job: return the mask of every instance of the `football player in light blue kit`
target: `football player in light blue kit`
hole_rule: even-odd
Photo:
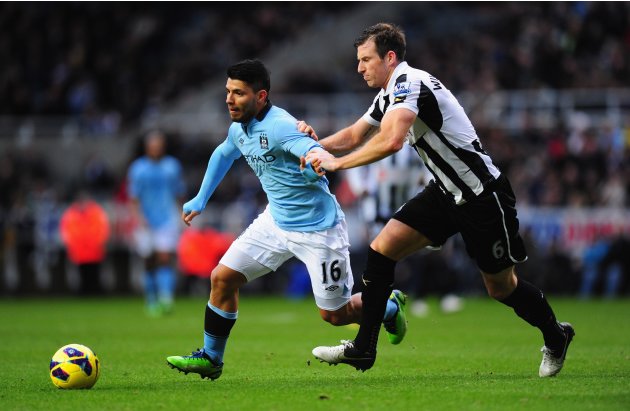
[[[176,272],[173,266],[175,252],[179,236],[179,209],[184,192],[181,163],[175,158],[165,154],[165,137],[159,130],[148,134],[145,140],[145,155],[137,159],[131,164],[128,175],[129,191],[140,224],[135,233],[137,251],[145,260],[144,286],[148,315],[157,316],[172,310],[176,285]]]
[[[248,282],[275,270],[293,256],[305,263],[308,270],[316,303],[324,320],[334,325],[342,325],[359,322],[361,316],[361,294],[351,295],[353,280],[349,258],[349,244],[344,215],[334,196],[330,192],[322,170],[316,171],[306,163],[303,156],[309,151],[320,147],[316,140],[298,131],[296,119],[283,109],[272,105],[268,98],[270,86],[269,74],[263,63],[257,60],[246,60],[227,68],[226,101],[232,122],[226,139],[212,154],[198,194],[183,206],[182,220],[189,225],[195,216],[200,214],[208,200],[235,160],[242,156],[256,173],[268,198],[268,206],[231,246],[212,273],[210,299],[205,309],[204,334],[204,348],[194,352],[189,356],[172,356],[167,358],[167,363],[180,371],[198,373],[203,378],[217,379],[221,374],[226,341],[238,315],[238,289]],[[400,343],[406,331],[405,308],[405,296],[397,290],[389,301],[384,318],[384,325],[393,343]]]

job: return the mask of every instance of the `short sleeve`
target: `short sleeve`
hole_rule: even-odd
[[[384,114],[379,106],[379,99],[382,93],[378,93],[372,104],[362,117],[366,121],[372,126],[379,127],[382,120]]]
[[[403,81],[395,84],[391,97],[393,100],[391,104],[388,108],[388,111],[401,108],[405,108],[417,114],[419,111],[418,103],[421,90],[422,83],[419,79],[415,81]]]

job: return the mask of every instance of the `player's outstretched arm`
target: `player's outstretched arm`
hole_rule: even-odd
[[[353,124],[323,139],[319,139],[313,127],[302,121],[298,121],[298,130],[309,135],[320,143],[324,149],[330,153],[337,154],[341,154],[354,149],[362,144],[378,131],[378,127],[374,126],[370,124],[362,118],[361,118]]]
[[[195,197],[183,205],[182,221],[189,226],[192,220],[204,210],[208,200],[218,185],[222,180],[236,159],[240,157],[240,151],[227,139],[222,143],[218,146],[211,156],[209,161],[208,166],[198,193]]]
[[[342,157],[337,158],[327,151],[312,151],[307,154],[306,161],[313,163],[319,159],[319,165],[327,171],[333,171],[351,168],[375,162],[392,154],[400,150],[403,146],[407,134],[416,118],[416,114],[410,110],[400,108],[387,112],[383,119],[380,132],[379,132],[360,148]]]

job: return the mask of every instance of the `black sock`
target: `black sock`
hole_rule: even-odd
[[[361,299],[363,304],[360,328],[355,339],[355,348],[360,351],[365,352],[376,352],[378,337],[383,319],[387,302],[393,288],[394,276],[396,262],[370,248],[368,252],[367,265],[366,269],[363,275],[364,289]]]
[[[510,296],[501,301],[504,304],[513,308],[516,314],[531,325],[540,329],[547,347],[553,350],[561,349],[565,341],[564,332],[557,321],[554,313],[541,290],[519,277],[517,286]]]
[[[228,313],[230,318],[217,314],[211,307],[210,309],[210,304],[207,304],[205,312],[204,331],[208,334],[218,337],[225,337],[229,336],[230,332],[236,321],[236,313]]]

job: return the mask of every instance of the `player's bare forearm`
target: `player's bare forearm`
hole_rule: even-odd
[[[402,148],[402,141],[398,144],[392,144],[392,139],[388,138],[385,133],[381,132],[374,137],[359,149],[344,156],[340,157],[336,157],[328,151],[312,151],[308,153],[306,160],[316,166],[322,168],[327,171],[336,171],[361,166],[375,162],[394,153]]]
[[[353,140],[352,131],[352,126],[349,126],[319,141],[319,142],[325,150],[333,154],[339,154],[347,152],[353,149],[355,145]]]
[[[371,137],[378,131],[378,127],[373,126],[362,118],[353,124],[319,141],[323,148],[329,152],[338,155],[346,153],[358,147]],[[305,133],[312,137],[313,139],[318,140],[318,138],[314,128],[303,121],[298,121],[297,125],[298,131]]]
[[[344,156],[336,158],[328,152],[310,152],[307,156],[306,160],[311,162],[318,161],[318,165],[328,171],[333,171],[361,166],[375,162],[392,154],[400,150],[403,146],[407,134],[415,119],[416,114],[409,110],[403,109],[399,109],[386,114],[381,125],[381,130],[362,146],[358,149]],[[368,132],[368,127],[363,127],[364,132]],[[364,120],[363,124],[368,124]]]
[[[321,140],[320,143],[324,149],[333,154],[343,154],[355,149],[371,138],[378,131],[378,127],[373,126],[361,119],[354,124],[341,130],[334,134]]]

